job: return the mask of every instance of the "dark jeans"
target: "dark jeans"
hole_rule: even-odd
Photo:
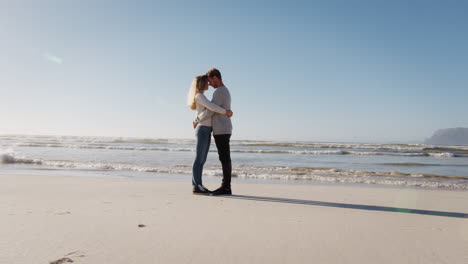
[[[231,183],[232,166],[231,162],[230,153],[230,142],[231,134],[224,134],[222,135],[214,135],[215,142],[217,147],[219,158],[219,159],[221,161],[223,173],[222,187],[230,187]]]

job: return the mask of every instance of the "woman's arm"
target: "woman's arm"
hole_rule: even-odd
[[[208,109],[205,109],[204,111],[197,115],[197,116],[193,122],[198,124],[199,123],[203,121],[212,117],[214,113],[214,112]]]
[[[223,108],[211,102],[206,98],[204,94],[197,94],[196,99],[197,104],[203,105],[206,108],[214,112],[216,112],[222,114],[226,114],[226,109]]]

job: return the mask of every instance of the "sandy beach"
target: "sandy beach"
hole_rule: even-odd
[[[36,176],[0,175],[0,263],[74,263],[276,263],[468,263],[468,192],[420,189],[385,188],[369,186],[260,184],[256,183],[236,183],[233,188],[235,195],[230,197],[192,196],[189,182],[153,179],[81,177],[61,176]],[[215,188],[216,183],[208,182],[206,187]]]

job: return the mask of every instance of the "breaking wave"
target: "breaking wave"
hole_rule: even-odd
[[[460,154],[449,152],[386,152],[339,150],[302,150],[268,149],[245,149],[233,148],[230,152],[245,153],[274,154],[286,154],[309,155],[357,155],[380,156],[424,156],[441,158],[462,157],[468,157],[468,154]],[[136,146],[131,146],[96,144],[71,144],[49,143],[17,143],[13,146],[20,147],[37,147],[60,148],[85,149],[129,150],[134,151],[156,151],[187,152],[193,152],[195,147],[158,147]],[[215,152],[217,150],[212,149],[211,152]]]
[[[330,168],[308,167],[268,166],[248,165],[240,165],[233,168],[233,177],[248,179],[279,180],[296,180],[326,182],[371,184],[378,184],[402,186],[456,189],[468,190],[468,177],[419,173],[406,173],[395,171],[365,171],[347,170]],[[120,171],[173,174],[192,174],[192,169],[191,165],[164,165],[155,167],[130,164],[116,163],[92,162],[83,162],[60,160],[47,160],[18,157],[13,153],[2,153],[1,158],[2,164],[26,164],[51,167],[56,168],[68,168],[86,170]],[[222,176],[222,169],[218,166],[205,166],[204,174],[212,176]]]

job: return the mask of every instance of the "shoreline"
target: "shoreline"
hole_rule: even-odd
[[[72,169],[52,169],[48,168],[44,169],[26,169],[8,168],[0,171],[0,175],[3,174],[19,175],[44,176],[50,175],[55,176],[86,177],[85,178],[91,177],[104,178],[152,179],[155,180],[163,180],[185,182],[190,183],[191,176],[187,174],[156,173],[149,175],[145,172],[139,172],[143,175],[131,176],[124,174],[130,174],[125,171],[118,173],[117,171]],[[301,185],[335,186],[341,186],[378,188],[426,190],[435,190],[467,192],[467,189],[457,188],[440,187],[418,186],[411,186],[391,184],[387,184],[375,183],[371,184],[367,183],[343,182],[322,181],[294,179],[289,180],[279,179],[271,179],[249,178],[237,177],[233,176],[232,181],[236,183],[257,184]],[[220,183],[222,178],[221,176],[204,175],[203,180],[210,182],[216,182]]]
[[[391,188],[376,188],[372,186],[288,184],[274,184],[237,182],[233,184],[234,196],[209,197],[191,195],[190,182],[160,179],[27,175],[7,175],[0,172],[0,197],[2,210],[0,220],[1,247],[0,263],[47,263],[64,258],[70,258],[76,263],[143,263],[147,262],[170,263],[308,263],[312,262],[325,263],[466,263],[468,259],[468,212],[466,208],[468,192],[459,191]],[[219,182],[211,181],[205,183],[209,189],[217,186]]]

